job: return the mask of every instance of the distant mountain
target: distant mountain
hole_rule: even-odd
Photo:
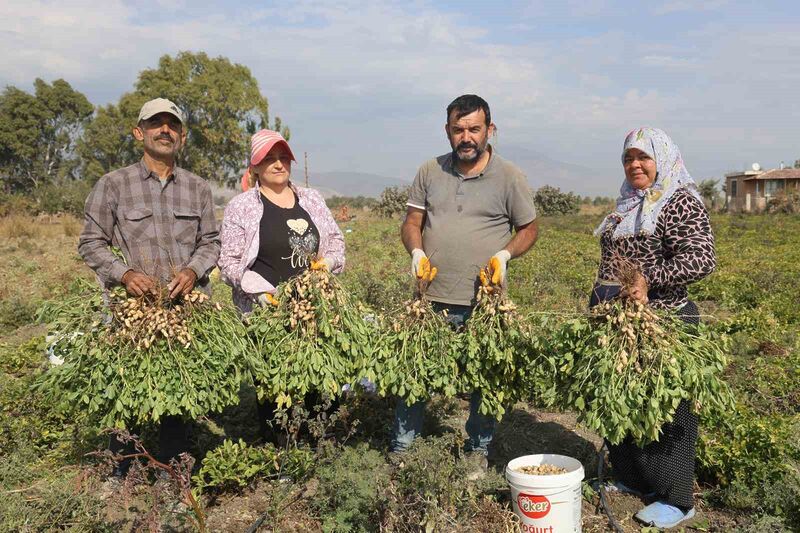
[[[571,191],[581,195],[600,196],[616,196],[618,192],[620,177],[611,170],[607,169],[595,169],[553,159],[533,150],[516,145],[502,145],[497,147],[497,152],[520,168],[525,173],[532,188],[536,189],[544,185],[549,185],[560,188],[564,192]]]
[[[334,171],[332,172],[318,172],[310,176],[309,181],[310,186],[316,188],[327,198],[334,196],[357,196],[378,197],[385,188],[393,186],[409,186],[412,182],[394,178],[369,173],[342,171]],[[302,178],[295,181],[299,184],[303,183]]]
[[[565,192],[571,191],[581,195],[617,196],[620,177],[614,171],[606,169],[595,169],[553,159],[533,150],[516,145],[505,145],[497,146],[497,152],[520,168],[527,176],[531,187],[535,189],[547,185],[558,187]],[[385,188],[393,186],[410,186],[412,181],[370,173],[344,171],[314,172],[309,178],[310,186],[320,191],[326,199],[335,196],[357,196],[378,197]],[[213,195],[232,196],[239,190],[216,188]],[[301,172],[293,177],[293,181],[299,185],[305,183]]]
[[[409,186],[412,182],[375,174],[356,172],[341,171],[339,172],[319,172],[309,177],[309,185],[322,193],[325,198],[336,196],[357,196],[378,197],[385,188],[392,186]],[[212,193],[214,197],[221,205],[225,205],[232,197],[241,192],[238,188],[234,189],[212,184]],[[300,177],[293,176],[293,182],[299,185],[304,185],[304,179],[301,173]]]

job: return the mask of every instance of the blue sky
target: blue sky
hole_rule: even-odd
[[[643,3],[589,0],[486,2],[371,2],[217,3],[197,1],[104,2],[75,1],[5,0],[0,7],[4,26],[0,31],[0,84],[29,89],[35,77],[51,80],[62,76],[97,104],[111,103],[131,88],[139,70],[156,65],[159,56],[187,49],[221,55],[250,68],[270,102],[271,111],[291,127],[295,152],[309,151],[312,171],[360,171],[410,179],[423,160],[449,150],[443,133],[444,107],[457,95],[473,91],[489,100],[499,132],[498,145],[515,145],[594,170],[585,179],[613,195],[620,183],[619,150],[626,131],[644,124],[665,128],[681,148],[689,170],[697,178],[715,177],[757,161],[767,168],[800,158],[800,21],[796,1],[672,1]]]

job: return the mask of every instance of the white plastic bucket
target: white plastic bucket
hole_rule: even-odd
[[[581,508],[582,502],[581,483],[584,477],[584,470],[582,464],[574,458],[555,454],[538,454],[519,457],[509,462],[506,468],[506,478],[510,486],[513,509],[522,522],[521,531],[525,533],[579,533],[581,529]],[[565,469],[567,473],[551,475],[532,475],[519,472],[515,469],[526,466],[537,466],[547,464]]]

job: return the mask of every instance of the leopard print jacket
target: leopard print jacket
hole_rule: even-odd
[[[682,307],[688,300],[686,285],[699,280],[712,272],[716,266],[716,257],[714,239],[708,214],[702,202],[685,189],[678,189],[659,214],[655,232],[651,235],[639,235],[613,240],[612,234],[616,224],[610,224],[601,237],[601,258],[598,275],[598,282],[615,283],[616,257],[626,258],[638,265],[647,281],[649,289],[648,296],[653,307],[664,309],[674,309]]]

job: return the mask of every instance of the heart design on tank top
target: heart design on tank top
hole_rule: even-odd
[[[291,230],[295,232],[299,235],[303,235],[307,229],[309,225],[308,221],[303,219],[287,219],[287,224]]]

